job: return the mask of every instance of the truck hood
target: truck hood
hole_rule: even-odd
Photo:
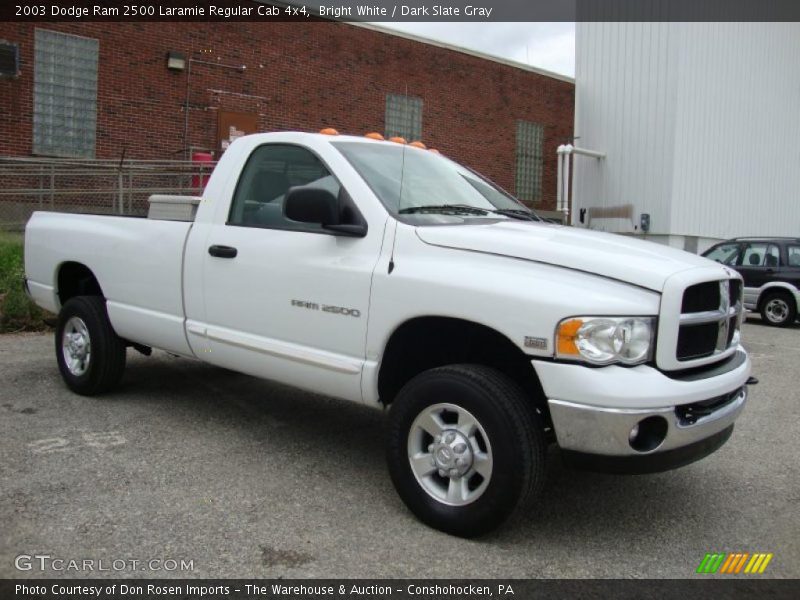
[[[491,254],[532,261],[581,271],[621,281],[656,291],[662,291],[667,278],[678,272],[699,267],[708,267],[717,264],[707,259],[660,244],[643,241],[624,236],[557,225],[518,221],[504,221],[481,225],[416,227],[418,238],[429,245]],[[728,276],[719,265],[721,278]]]

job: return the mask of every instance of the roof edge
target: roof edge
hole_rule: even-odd
[[[317,17],[330,22],[342,23],[363,28],[425,44],[438,47],[526,71],[575,85],[575,78],[515,61],[458,46],[390,28],[380,25],[376,22],[362,21],[348,21],[336,19],[329,17]],[[292,6],[298,0],[253,0],[257,3],[284,6]]]
[[[555,79],[575,85],[575,78],[537,67],[511,60],[440,41],[383,26],[373,22],[337,21],[341,23],[373,30],[378,32],[453,51],[490,61]]]

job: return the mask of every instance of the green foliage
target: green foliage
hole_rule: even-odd
[[[23,251],[23,239],[22,234],[0,233],[0,332],[31,330],[39,330],[44,328],[43,318],[45,312],[30,301],[24,291],[22,285],[24,274]]]

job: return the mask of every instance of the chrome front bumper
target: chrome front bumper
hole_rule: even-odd
[[[660,471],[684,465],[704,457],[719,448],[730,436],[735,421],[743,409],[748,397],[747,384],[750,378],[751,364],[746,352],[741,348],[734,357],[703,373],[668,376],[654,368],[643,365],[631,368],[615,366],[600,368],[538,360],[532,360],[546,395],[556,440],[566,461],[581,467],[607,472],[638,473]],[[638,424],[640,433],[638,438],[634,429]]]
[[[741,412],[747,400],[747,387],[744,386],[719,401],[723,404],[708,414],[690,420],[685,417],[686,406],[676,406],[657,409],[619,409],[603,408],[556,400],[549,400],[549,407],[558,443],[562,449],[585,453],[612,456],[637,456],[662,452],[690,445],[710,437],[730,427]],[[661,417],[666,423],[666,433],[662,442],[653,448],[644,451],[635,449],[631,444],[631,431],[647,417]]]

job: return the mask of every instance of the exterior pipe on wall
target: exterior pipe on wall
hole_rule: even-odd
[[[557,151],[557,192],[556,211],[562,211],[562,197],[563,171],[564,145],[559,145]]]
[[[576,154],[598,159],[606,158],[604,153],[577,147],[570,144],[558,145],[557,152],[558,157],[557,164],[557,210],[563,213],[565,225],[569,223],[569,205],[570,183],[570,169],[571,155]]]
[[[578,154],[594,158],[599,159],[605,158],[605,153],[595,151],[577,147],[570,147],[572,148],[571,152],[574,154]]]
[[[563,203],[562,209],[564,216],[563,220],[564,224],[570,224],[569,215],[570,187],[570,172],[571,154],[573,150],[573,146],[568,143],[565,147],[565,151],[563,156],[564,164],[563,171],[564,169],[564,180]]]

